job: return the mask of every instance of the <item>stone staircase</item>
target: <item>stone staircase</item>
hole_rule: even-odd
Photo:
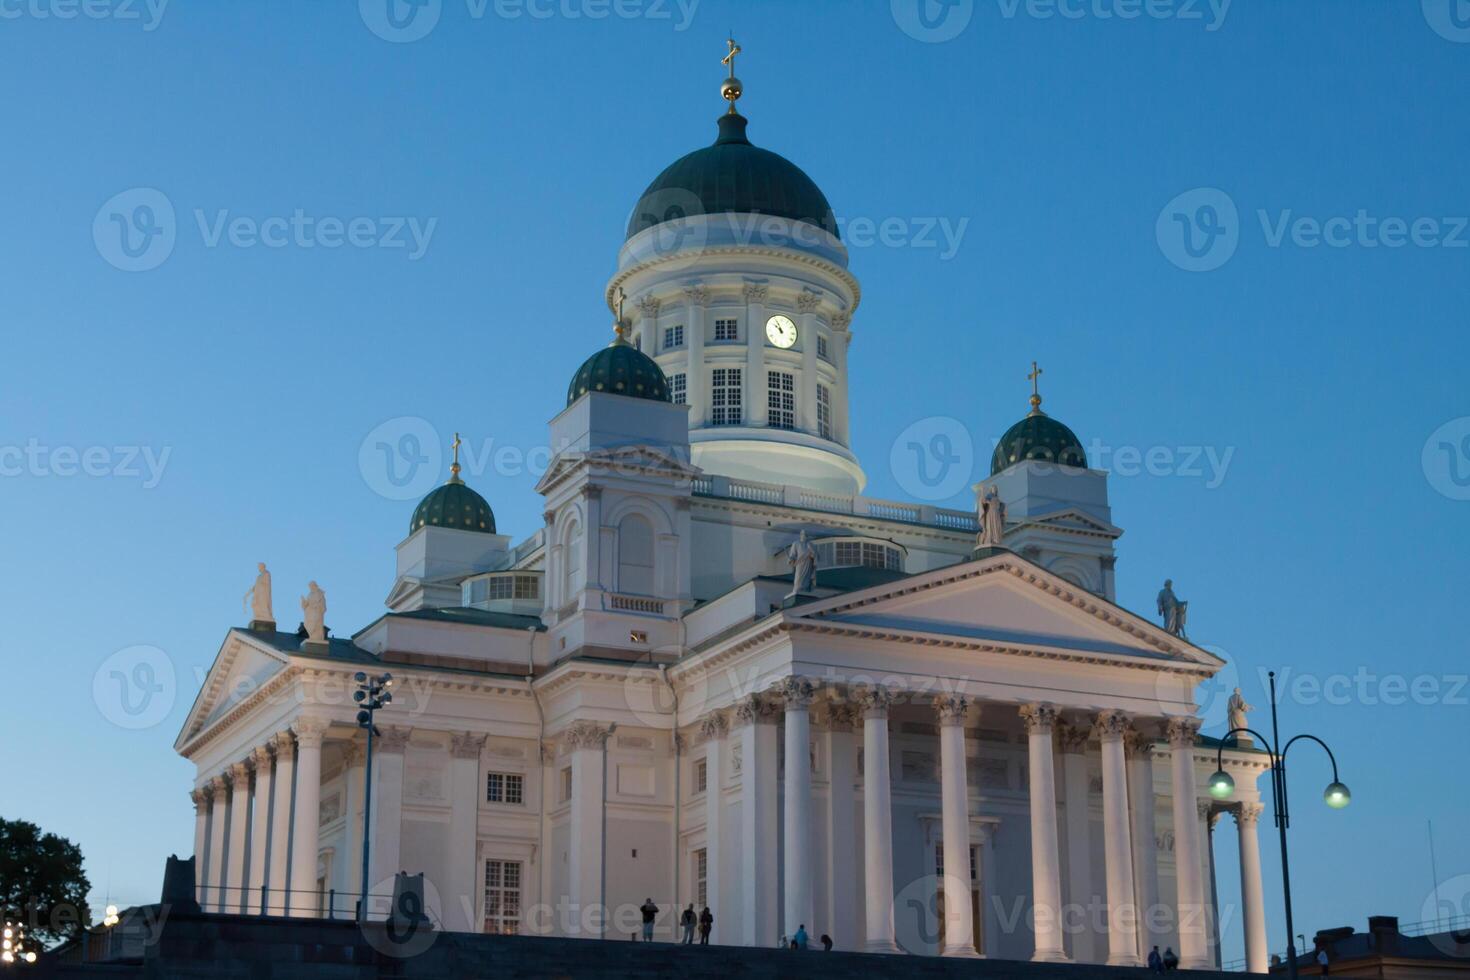
[[[472,978],[560,978],[611,977],[680,980],[692,977],[788,977],[812,980],[860,977],[917,980],[924,978],[1016,978],[1020,980],[1095,980],[1148,977],[1148,971],[1093,965],[1061,965],[1011,961],[807,951],[587,940],[419,931],[406,940],[379,923],[361,927],[351,922],[176,913],[165,922],[159,941],[149,946],[142,962],[79,965],[43,964],[34,975],[79,980],[109,976],[145,980],[456,980]],[[1180,980],[1240,976],[1236,974],[1191,971],[1172,974]]]

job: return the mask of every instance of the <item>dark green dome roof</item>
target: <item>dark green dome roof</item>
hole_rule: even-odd
[[[493,511],[483,497],[462,482],[456,474],[448,483],[435,489],[425,496],[415,510],[411,521],[410,534],[425,526],[430,526],[495,534],[496,526]]]
[[[992,476],[1022,460],[1038,460],[1072,467],[1087,468],[1085,453],[1079,439],[1067,426],[1036,409],[1009,429],[1002,437],[994,452],[991,471]]]
[[[580,396],[590,391],[606,392],[633,397],[666,402],[671,400],[668,380],[657,363],[620,337],[609,346],[595,353],[584,362],[572,379],[567,392],[567,404],[571,405]]]
[[[746,139],[746,117],[732,113],[720,117],[718,138],[714,144],[684,156],[665,169],[645,190],[628,221],[626,238],[630,239],[645,229],[687,216],[691,209],[703,214],[750,213],[769,215],[812,224],[840,238],[832,209],[825,195],[801,169],[778,154],[754,146]]]

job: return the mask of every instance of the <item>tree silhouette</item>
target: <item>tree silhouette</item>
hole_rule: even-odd
[[[52,945],[73,934],[88,920],[86,897],[91,887],[83,869],[83,857],[79,847],[66,839],[51,833],[43,833],[37,825],[25,821],[0,819],[0,906],[6,919],[23,923],[28,934],[45,945]]]

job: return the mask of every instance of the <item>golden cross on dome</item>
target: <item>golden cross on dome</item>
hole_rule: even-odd
[[[615,322],[614,329],[616,336],[614,343],[625,342],[624,334],[627,328],[624,316],[624,306],[626,298],[625,290],[619,285],[616,294]]]
[[[736,103],[743,93],[743,86],[735,74],[735,59],[742,51],[742,47],[731,37],[727,39],[728,51],[721,63],[729,67],[729,77],[721,84],[721,94],[729,103],[728,114],[732,115],[737,114]]]
[[[1032,413],[1039,413],[1042,400],[1039,394],[1039,377],[1044,373],[1043,369],[1039,368],[1037,362],[1033,360],[1032,365],[1032,372],[1027,375],[1027,379],[1033,382],[1033,393],[1030,400]]]
[[[459,451],[462,444],[460,434],[456,432],[451,446],[453,453],[453,459],[451,467],[451,475],[450,482],[455,483],[462,482],[460,478],[461,467],[459,461]]]
[[[732,37],[727,39],[727,43],[729,48],[727,55],[723,58],[721,63],[729,67],[729,79],[735,79],[735,62],[736,56],[742,53],[742,49]]]

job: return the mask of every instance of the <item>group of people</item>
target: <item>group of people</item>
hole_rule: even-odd
[[[1149,954],[1147,960],[1147,965],[1150,971],[1159,973],[1178,969],[1179,959],[1171,947],[1167,947],[1161,956],[1159,948],[1156,944]]]
[[[698,932],[700,945],[708,945],[714,918],[707,904],[697,915],[694,909],[694,904],[690,903],[681,914],[679,921],[682,932],[682,944],[688,945],[693,944],[696,928]],[[650,896],[640,908],[642,915],[642,939],[647,942],[653,941],[654,926],[659,909]]]
[[[803,922],[791,937],[783,936],[779,944],[779,948],[795,950],[809,950],[809,937]],[[823,934],[819,940],[825,952],[833,949],[833,941],[829,935]]]

